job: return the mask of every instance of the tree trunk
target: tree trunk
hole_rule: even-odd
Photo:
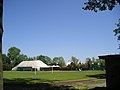
[[[3,32],[2,21],[3,7],[3,0],[0,0],[0,90],[3,90],[3,74],[2,61],[2,36]]]

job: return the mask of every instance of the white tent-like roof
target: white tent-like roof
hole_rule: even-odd
[[[57,65],[53,65],[49,67],[54,67],[58,68],[61,67]]]
[[[70,65],[72,63],[70,61],[66,63],[66,66]]]
[[[39,72],[40,68],[48,68],[50,67],[41,61],[39,60],[34,60],[32,61],[23,61],[15,67],[11,69],[13,70],[17,70],[18,67],[22,67],[20,68],[25,67],[27,67],[36,68]]]

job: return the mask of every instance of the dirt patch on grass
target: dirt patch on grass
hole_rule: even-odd
[[[56,85],[64,85],[77,84],[83,83],[90,82],[98,80],[99,79],[88,79],[84,80],[75,80],[63,81],[53,83]]]
[[[72,88],[79,90],[87,90],[97,87],[106,87],[106,84],[105,79],[88,79],[86,80],[80,80],[70,81],[66,81],[55,83],[52,85],[59,86],[63,85],[66,86],[71,86],[71,89],[74,89]]]

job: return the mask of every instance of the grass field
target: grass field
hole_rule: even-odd
[[[67,82],[82,80],[86,80],[100,78],[104,78],[105,71],[54,71],[53,73],[50,71],[41,71],[36,73],[36,76],[34,72],[30,71],[4,71],[3,78],[4,76],[4,84],[6,88],[6,90],[10,90],[10,88],[15,89],[15,87],[11,85],[18,85],[20,86],[21,84],[21,87],[25,85],[36,85],[44,83],[44,84],[46,83],[50,85],[52,85],[49,83],[56,83],[66,81],[64,82],[68,81]],[[27,90],[29,90],[42,90],[42,89],[39,89],[39,85],[38,88],[30,89]],[[17,89],[19,90],[26,90],[28,89],[27,88],[26,86],[26,89],[25,88],[23,89]],[[64,89],[60,89],[58,90],[62,90]],[[59,89],[57,88],[58,89],[53,89],[55,90]],[[54,88],[56,88],[55,86]],[[43,89],[43,90],[44,90],[46,89]]]

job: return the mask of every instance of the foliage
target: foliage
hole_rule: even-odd
[[[98,10],[103,11],[108,10],[106,9],[111,10],[117,5],[118,2],[120,5],[120,1],[118,0],[88,0],[88,2],[83,3],[87,6],[83,7],[84,10],[89,10],[97,12]]]
[[[117,36],[117,39],[119,42],[120,38],[120,18],[116,24],[117,28],[112,31],[116,34],[113,35]],[[119,43],[119,48],[117,49],[120,49],[120,45]]]
[[[79,59],[77,59],[77,58],[72,56],[71,59],[72,64],[71,62],[71,64],[73,68],[79,68]]]
[[[8,52],[6,56],[6,54],[2,54],[3,64],[3,70],[10,70],[15,66],[20,63],[20,62],[28,59],[27,55],[21,54],[20,55],[21,50],[20,49],[15,47],[12,47],[8,49]]]
[[[9,59],[6,54],[2,54],[3,66],[3,70],[11,70],[11,66],[10,63],[11,63]]]
[[[86,60],[85,65],[82,66],[88,70],[95,70],[93,69],[104,70],[105,68],[105,60],[101,59],[95,59],[93,56],[91,60],[91,58],[86,58]]]
[[[11,47],[10,49],[9,47],[8,54],[7,53],[8,57],[11,61],[11,62],[18,58],[18,57],[20,53],[21,52],[19,48],[13,47]]]
[[[19,54],[17,59],[15,61],[15,66],[19,64],[20,62],[28,60],[28,59],[27,55],[21,54]]]
[[[101,67],[105,67],[105,60],[101,59],[100,59],[98,61],[99,64],[97,64]]]
[[[116,23],[117,28],[114,30],[113,31],[115,34],[115,36],[119,37],[116,39],[120,40],[120,20],[119,18],[118,23]]]
[[[52,61],[50,57],[42,55],[38,56],[37,55],[37,59],[43,61],[45,64],[50,65],[51,65]]]
[[[89,69],[93,67],[92,66],[93,62],[92,62],[91,58],[86,58],[86,63],[85,63],[87,68]]]
[[[15,47],[11,47],[10,49],[9,47],[8,54],[7,55],[10,60],[11,63],[13,67],[15,66],[18,59],[21,51],[20,50],[20,49]]]
[[[108,9],[109,10],[113,10],[113,9],[118,3],[120,6],[120,0],[88,0],[88,2],[83,3],[87,6],[83,7],[84,10],[90,10],[96,12],[99,10],[100,11],[104,11]],[[116,23],[117,27],[115,30],[112,31],[115,33],[115,36],[119,37],[116,39],[120,40],[120,20],[119,18],[117,25]],[[117,49],[120,49],[120,45],[119,43],[119,48]]]
[[[53,60],[49,57],[47,56],[41,55],[34,57],[29,57],[28,59],[28,56],[20,53],[21,50],[20,49],[15,47],[12,47],[8,49],[8,53],[7,54],[3,54],[2,56],[3,58],[3,70],[10,70],[15,66],[19,64],[20,62],[28,60],[36,60],[34,59],[40,60],[47,64],[48,65],[59,65],[63,71],[64,69],[71,70],[81,70],[79,69],[88,70],[95,70],[93,69],[100,67],[98,68],[105,67],[105,63],[104,60],[95,59],[94,57],[90,58],[86,58],[86,62],[85,63],[81,63],[77,58],[72,56],[71,59],[71,63],[67,66],[65,68],[65,61],[63,57],[62,56],[60,57],[54,57]],[[97,64],[99,63],[100,65]]]
[[[53,65],[59,65],[62,69],[65,65],[65,61],[63,57],[54,57],[53,60]]]

